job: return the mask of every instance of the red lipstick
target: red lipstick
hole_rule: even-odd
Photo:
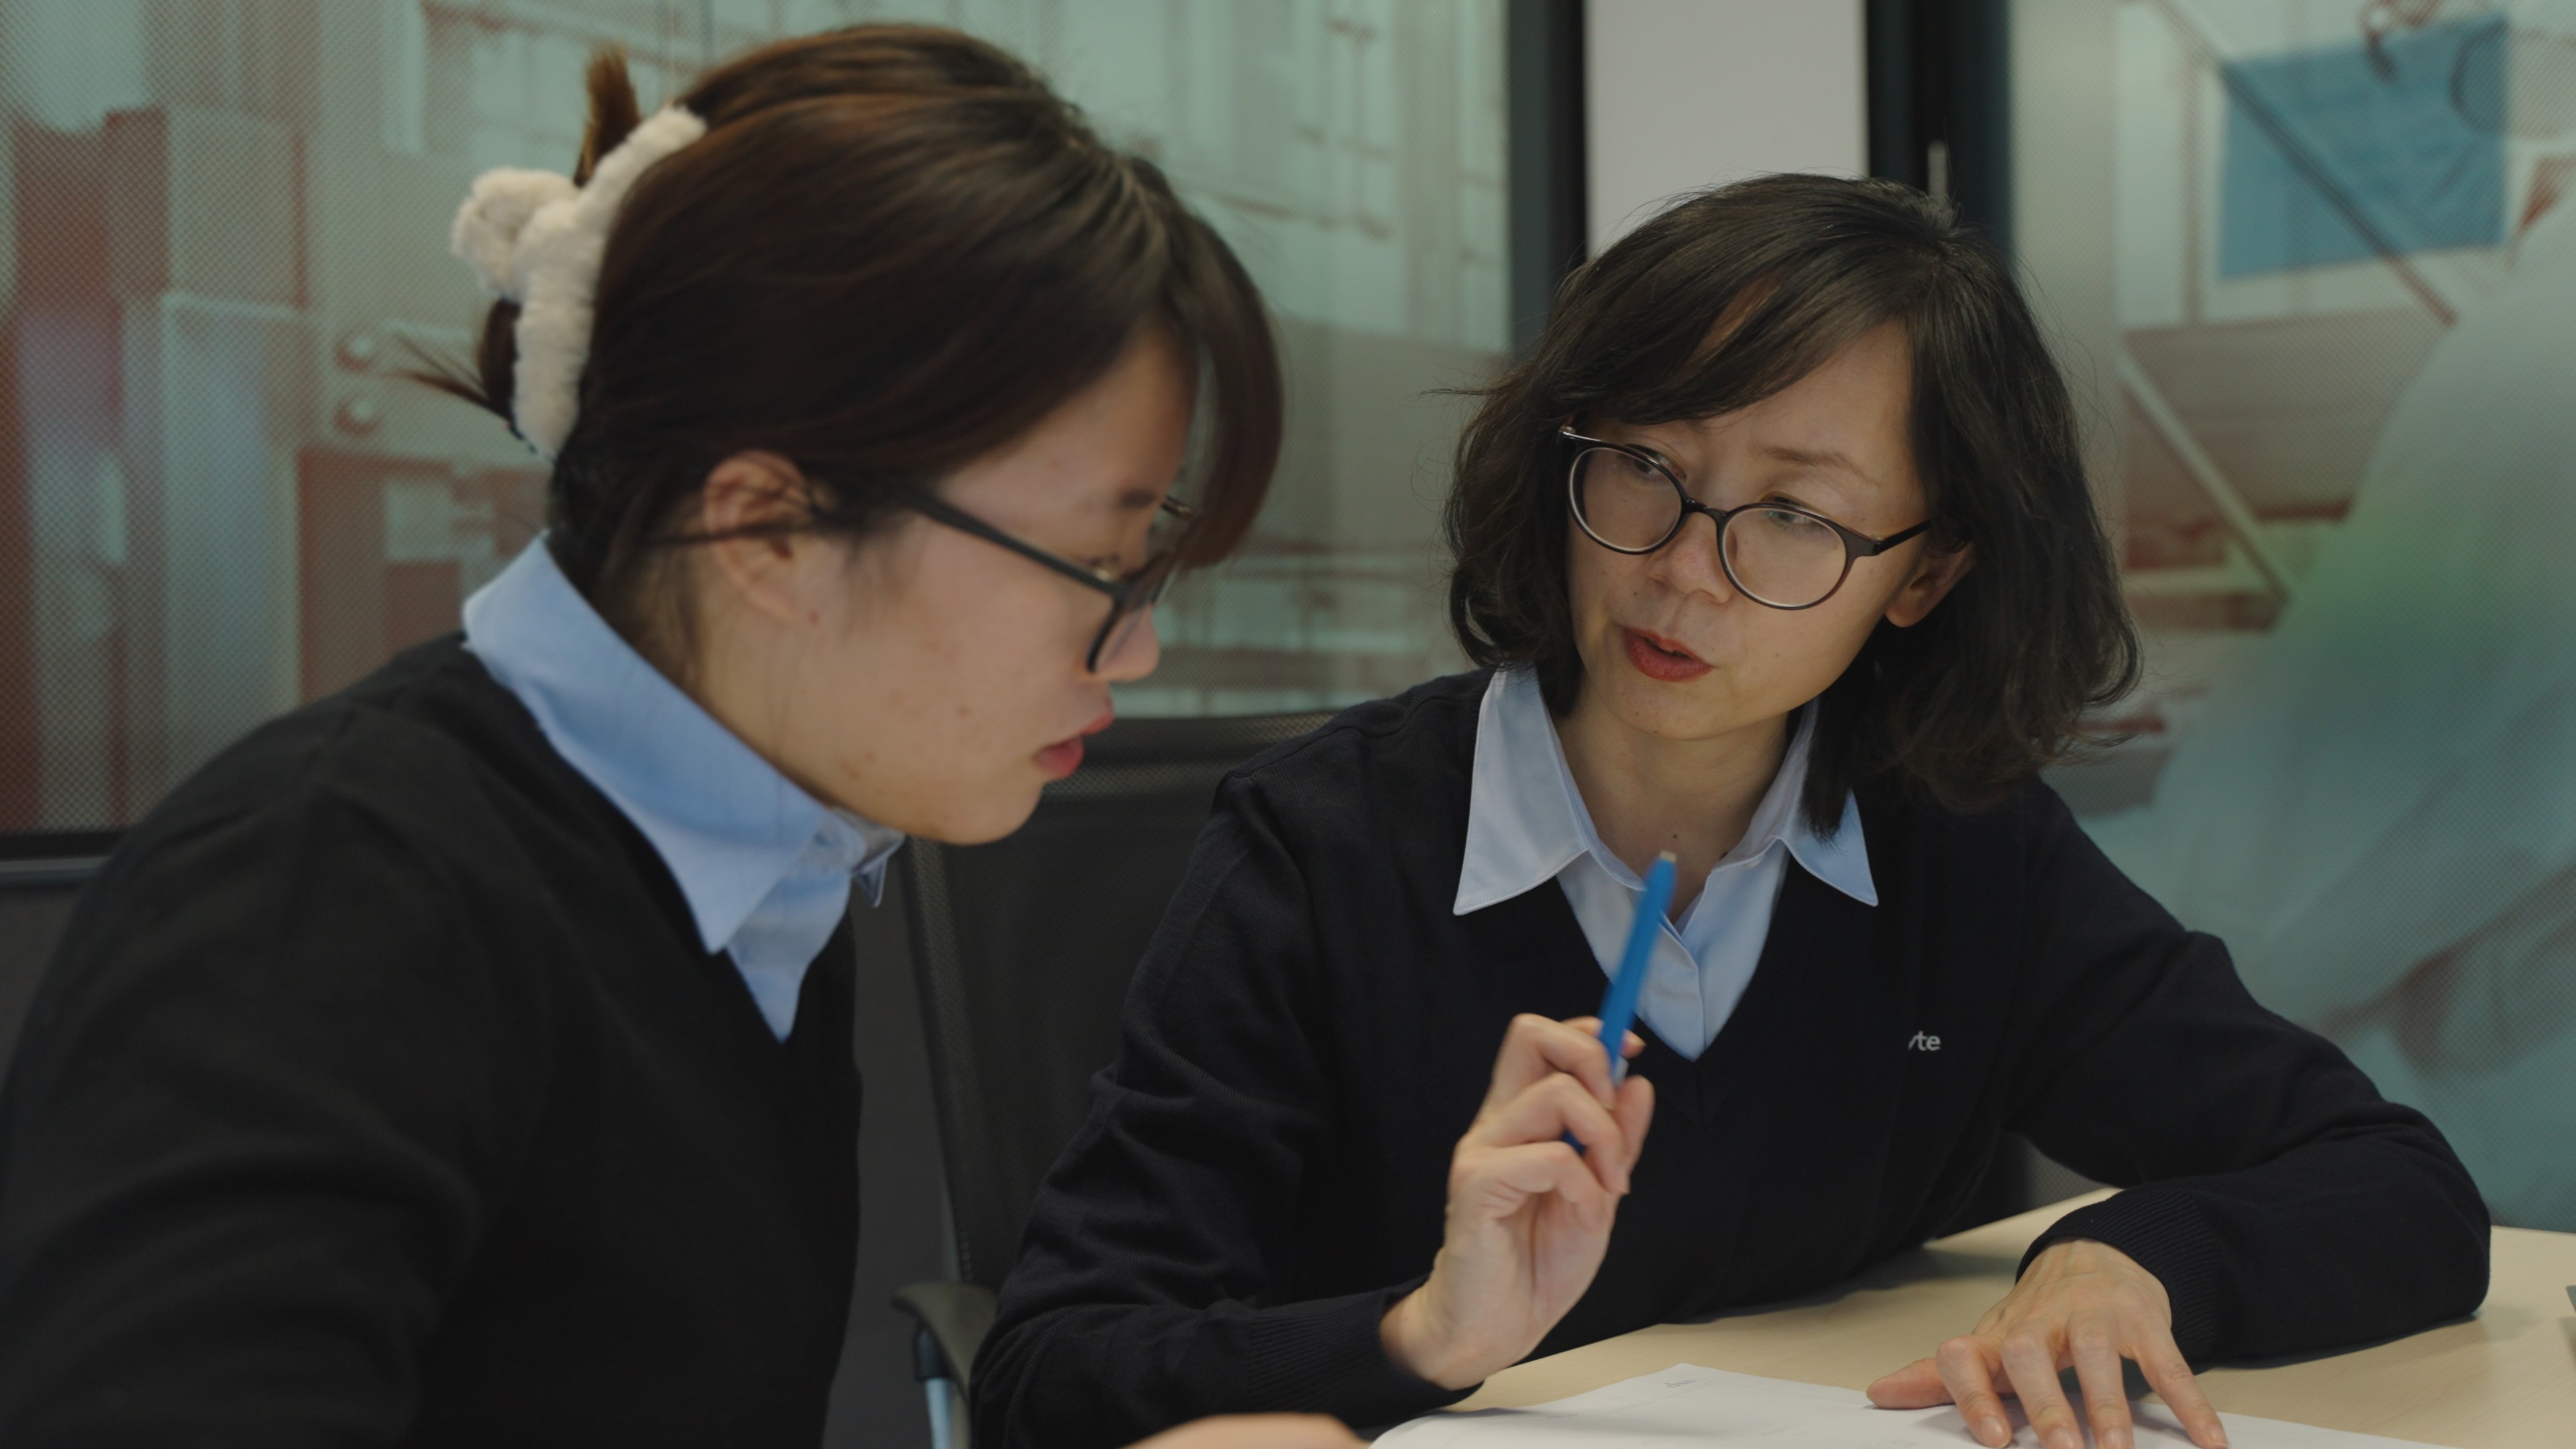
[[[1678,643],[1633,628],[1624,630],[1624,651],[1630,663],[1642,674],[1659,682],[1678,683],[1695,679],[1709,672],[1712,667],[1699,659]]]

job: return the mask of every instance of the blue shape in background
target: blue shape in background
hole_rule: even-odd
[[[2497,17],[2436,26],[2382,42],[2385,75],[2363,44],[2341,45],[2228,64],[2223,77],[2229,94],[2221,191],[2219,273],[2232,278],[2439,248],[2498,245],[2504,240],[2505,174],[2503,137],[2473,127],[2466,116],[2501,111],[2506,20]],[[2265,121],[2271,120],[2301,146],[2310,167],[2296,165]],[[2353,224],[2356,212],[2374,237]]]

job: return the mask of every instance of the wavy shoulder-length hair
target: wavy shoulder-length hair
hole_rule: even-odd
[[[1882,622],[1820,702],[1802,809],[1820,832],[1835,828],[1849,790],[1889,784],[1958,810],[1985,807],[2084,743],[2083,717],[2135,687],[2141,650],[2086,478],[2070,395],[2004,259],[1943,203],[1892,182],[1778,174],[1694,194],[1670,206],[1567,279],[1534,350],[1492,385],[1459,444],[1444,525],[1454,560],[1448,597],[1453,630],[1478,664],[1531,668],[1558,716],[1572,709],[1584,684],[1568,596],[1569,518],[1559,426],[1571,416],[1644,425],[1731,413],[1793,384],[1861,335],[1891,321],[1903,325],[1912,355],[1912,441],[1939,550],[1973,545],[1976,563],[1932,615],[1908,630]]]

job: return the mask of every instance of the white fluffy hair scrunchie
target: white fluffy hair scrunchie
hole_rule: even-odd
[[[454,218],[450,238],[451,252],[474,268],[488,293],[519,303],[512,422],[521,437],[548,462],[557,456],[578,415],[578,387],[592,335],[595,291],[605,244],[618,209],[636,180],[648,167],[698,140],[708,130],[703,120],[675,103],[644,120],[595,166],[585,186],[555,172],[499,167],[478,177]]]

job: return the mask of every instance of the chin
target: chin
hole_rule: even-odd
[[[1040,783],[1033,781],[1024,786],[992,784],[979,791],[965,791],[945,802],[939,816],[931,827],[911,833],[946,844],[965,846],[991,843],[1013,834],[1030,819],[1040,799]]]
[[[1610,692],[1606,701],[1615,715],[1631,728],[1643,733],[1673,739],[1695,739],[1709,732],[1726,711],[1720,700],[1687,694],[1677,687],[1654,682],[1630,680]]]
[[[1586,659],[1585,687],[1602,689],[1602,703],[1625,725],[1640,732],[1671,738],[1696,738],[1731,712],[1727,670],[1721,667],[1687,682],[1666,682],[1642,676],[1626,659],[1616,634],[1605,659]]]

